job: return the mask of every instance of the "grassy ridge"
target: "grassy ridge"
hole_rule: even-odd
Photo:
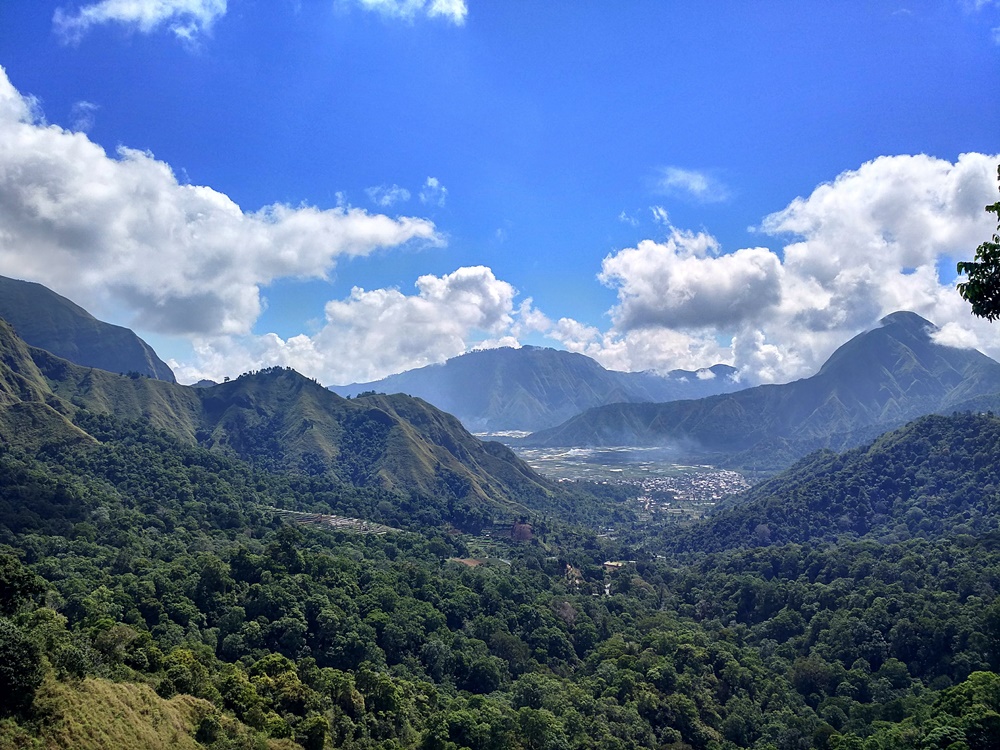
[[[36,721],[33,733],[11,721],[0,722],[0,747],[40,750],[197,750],[204,746],[195,737],[213,731],[245,742],[244,747],[258,747],[262,750],[300,750],[300,746],[289,740],[251,739],[248,730],[232,718],[215,718],[216,710],[210,702],[190,695],[178,695],[168,699],[161,698],[147,684],[111,682],[105,679],[89,677],[79,681],[59,682],[50,677],[42,684],[35,698]]]

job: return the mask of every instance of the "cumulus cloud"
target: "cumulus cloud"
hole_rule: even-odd
[[[275,204],[247,213],[225,195],[208,187],[180,184],[168,165],[147,153],[121,147],[113,156],[81,134],[39,121],[32,101],[18,93],[0,68],[0,274],[39,281],[94,310],[123,309],[133,311],[133,325],[160,333],[210,336],[248,333],[262,310],[261,287],[281,277],[325,278],[341,257],[369,255],[373,251],[413,241],[440,242],[433,224],[423,218],[392,218],[345,206],[330,209]]]
[[[446,187],[442,185],[438,179],[434,177],[428,177],[425,182],[419,194],[420,201],[424,204],[440,207],[444,206],[446,202],[448,191]]]
[[[742,332],[734,357],[747,375],[758,381],[784,380],[813,373],[837,345],[894,310],[913,310],[942,327],[937,340],[959,346],[975,346],[995,356],[1000,355],[996,330],[972,316],[953,286],[955,261],[972,256],[975,247],[992,232],[991,219],[982,208],[995,198],[997,155],[963,154],[955,163],[925,155],[880,157],[817,187],[809,196],[795,199],[787,207],[763,219],[763,231],[793,240],[784,247],[782,303],[756,332]]]
[[[996,199],[995,156],[968,153],[951,162],[927,156],[882,157],[840,175],[764,219],[760,230],[784,246],[774,250],[756,246],[726,253],[712,235],[669,226],[665,241],[647,240],[606,256],[597,279],[617,292],[617,302],[609,311],[610,325],[602,327],[567,317],[549,318],[528,298],[515,307],[515,290],[484,267],[463,268],[444,276],[421,276],[414,295],[394,289],[354,290],[348,298],[328,303],[324,327],[314,336],[216,340],[200,350],[201,362],[246,362],[248,369],[268,364],[288,364],[330,383],[366,380],[451,357],[477,346],[515,345],[525,336],[539,334],[570,351],[582,353],[617,371],[698,369],[717,362],[735,365],[743,383],[783,382],[814,374],[835,348],[895,310],[913,310],[939,325],[934,339],[949,346],[978,348],[995,357],[1000,356],[997,328],[972,317],[954,288],[954,261],[968,257],[995,226],[983,207]]]
[[[663,244],[647,240],[605,258],[598,279],[618,291],[619,303],[612,311],[613,322],[622,331],[656,327],[679,328],[699,328],[731,326],[749,318],[756,318],[779,302],[781,294],[781,264],[776,255],[765,248],[742,249],[728,255],[717,255],[718,243],[706,233],[688,233],[672,228],[670,235]]]
[[[244,370],[273,365],[288,365],[325,383],[365,382],[408,369],[443,361],[475,347],[517,345],[517,337],[511,334],[523,317],[522,328],[538,325],[539,320],[529,301],[514,310],[515,289],[507,282],[497,279],[490,268],[465,266],[443,276],[425,275],[416,279],[416,294],[405,294],[397,289],[366,290],[356,286],[347,298],[326,303],[324,326],[313,336],[300,335],[284,340],[273,334],[258,337],[226,338],[200,342],[197,366],[179,366],[179,377],[189,380],[228,374],[223,368],[240,367]]]
[[[657,180],[657,188],[660,192],[670,195],[678,195],[692,198],[699,202],[706,203],[721,202],[729,199],[729,189],[720,181],[706,172],[679,168],[674,166],[670,166],[662,169]]]
[[[1000,339],[994,326],[973,317],[953,286],[955,261],[969,258],[980,242],[994,231],[993,219],[982,208],[995,200],[997,155],[963,154],[954,163],[924,155],[881,157],[842,174],[762,220],[761,231],[787,243],[778,252],[759,247],[724,253],[713,236],[672,228],[665,242],[644,241],[605,257],[598,279],[617,291],[618,302],[609,312],[613,323],[605,332],[563,317],[547,334],[570,350],[582,352],[615,369],[690,369],[721,361],[737,366],[745,383],[782,382],[814,374],[835,348],[894,310],[912,310],[941,326],[934,336],[940,344],[977,349],[1000,358]]]
[[[456,355],[476,346],[516,345],[524,336],[539,334],[619,370],[697,369],[721,361],[737,366],[745,383],[785,381],[814,373],[834,348],[894,310],[911,309],[939,325],[935,339],[950,346],[975,347],[1000,358],[998,328],[973,317],[954,289],[954,266],[994,232],[994,220],[982,207],[996,200],[996,155],[965,154],[953,162],[924,155],[881,157],[842,174],[763,219],[759,230],[782,248],[751,247],[727,253],[709,233],[684,231],[669,224],[663,241],[646,240],[606,256],[597,279],[618,294],[605,328],[564,317],[551,319],[527,298],[515,306],[516,290],[484,266],[463,267],[443,276],[420,276],[412,294],[395,289],[354,289],[347,298],[329,301],[316,333],[285,337],[252,334],[263,305],[262,290],[279,278],[326,278],[340,260],[411,242],[441,243],[434,224],[425,218],[375,215],[340,201],[335,208],[274,204],[249,212],[210,187],[181,184],[169,166],[148,153],[122,147],[110,155],[83,134],[45,123],[35,100],[16,91],[0,68],[0,274],[40,281],[93,310],[130,310],[132,324],[147,331],[188,336],[195,344],[194,361],[174,364],[181,380],[232,375],[264,366],[289,365],[326,383],[370,380]],[[426,204],[440,205],[446,189],[429,177],[419,195]]]
[[[594,359],[607,369],[623,371],[655,371],[663,373],[675,369],[696,369],[708,362],[713,364],[730,359],[730,351],[718,343],[710,331],[683,331],[660,327],[623,331],[613,327],[605,331],[564,316],[544,333],[568,351],[584,354]]]
[[[552,320],[534,306],[534,300],[529,297],[521,302],[517,311],[515,324],[511,330],[511,334],[517,338],[534,333],[546,333],[552,326]]]
[[[109,23],[118,23],[130,29],[148,33],[166,27],[179,38],[190,41],[202,34],[209,32],[216,20],[226,14],[228,0],[102,0],[81,7],[74,11],[60,8],[55,11],[53,18],[54,29],[65,42],[77,43],[93,26]]]
[[[950,321],[933,332],[931,337],[936,343],[957,348],[970,349],[976,348],[979,342],[976,334],[968,328],[957,322]]]
[[[796,240],[784,247],[784,267],[791,284],[784,313],[809,332],[834,328],[859,329],[872,322],[872,317],[899,309],[911,309],[941,324],[969,316],[954,290],[952,268],[991,233],[991,219],[982,209],[996,191],[995,167],[998,156],[965,153],[954,163],[924,155],[881,157],[816,188],[809,197],[795,199],[786,208],[765,218],[761,228],[772,235],[790,235]],[[938,273],[941,265],[950,271],[943,280]]]
[[[412,20],[419,15],[443,18],[457,25],[463,25],[468,12],[465,0],[356,0],[365,9],[375,11],[387,17],[399,18],[407,20]]]
[[[321,349],[336,352],[350,351],[367,365],[366,379],[373,379],[398,370],[425,365],[464,352],[467,338],[472,331],[499,333],[512,324],[514,288],[506,282],[498,280],[490,269],[479,266],[462,268],[441,277],[422,275],[416,282],[417,294],[408,296],[395,289],[366,290],[355,288],[348,299],[328,302],[326,306],[326,326],[314,340]]]

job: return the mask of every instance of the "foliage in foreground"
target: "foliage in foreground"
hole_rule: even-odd
[[[986,211],[995,215],[998,220],[998,227],[991,240],[985,241],[978,247],[973,261],[958,262],[957,273],[967,275],[967,280],[956,285],[961,296],[971,304],[973,314],[991,321],[1000,318],[1000,201],[985,207]],[[1000,166],[998,166],[998,179],[1000,179]]]
[[[876,541],[869,536],[741,547],[678,559],[659,559],[590,534],[554,529],[527,545],[493,541],[504,562],[470,568],[448,560],[470,553],[463,538],[429,532],[367,537],[284,525],[265,509],[270,505],[339,512],[370,507],[368,496],[308,493],[297,480],[257,471],[144,428],[105,418],[98,444],[27,452],[7,443],[0,450],[0,615],[0,663],[20,661],[21,668],[0,672],[0,688],[23,702],[0,702],[7,714],[0,735],[10,745],[74,746],[60,731],[73,714],[73,695],[86,687],[161,711],[151,692],[184,708],[190,740],[208,748],[255,747],[281,741],[304,747],[393,748],[788,748],[981,748],[999,708],[994,670],[1000,665],[1000,565],[995,545],[996,511],[992,500],[975,505],[980,520],[957,529],[938,524],[918,534],[923,522],[900,505],[896,536]],[[952,429],[923,427],[930,448],[981,450],[956,417]],[[608,558],[636,561],[612,573],[601,566]],[[915,478],[935,453],[913,460]]]

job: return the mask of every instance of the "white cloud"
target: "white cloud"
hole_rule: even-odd
[[[422,203],[439,207],[443,207],[446,202],[448,191],[446,187],[442,185],[438,179],[434,177],[428,177],[425,182],[419,194],[419,198]]]
[[[659,191],[669,195],[676,195],[687,196],[704,203],[721,202],[729,199],[729,190],[723,183],[706,172],[684,169],[672,165],[661,170],[656,186]]]
[[[978,338],[975,333],[968,328],[954,321],[950,321],[931,334],[931,338],[936,343],[957,348],[972,349],[976,348],[978,344]]]
[[[737,366],[744,383],[781,382],[814,374],[834,349],[894,310],[912,310],[941,326],[934,339],[946,345],[978,348],[1000,359],[1000,328],[973,317],[953,286],[955,261],[970,258],[978,244],[993,233],[995,220],[982,208],[996,199],[996,166],[1000,155],[964,154],[955,163],[923,155],[882,157],[842,174],[763,220],[762,230],[789,242],[779,254],[765,248],[749,248],[726,254],[711,235],[673,229],[664,243],[647,240],[607,256],[598,279],[618,292],[618,302],[610,311],[613,325],[605,331],[563,317],[547,334],[570,350],[582,352],[615,369],[691,369],[722,361]]]
[[[346,299],[329,301],[325,307],[325,323],[314,336],[300,335],[284,340],[273,334],[256,337],[206,339],[199,343],[196,365],[178,365],[178,378],[192,382],[202,377],[214,378],[271,365],[290,366],[327,384],[371,381],[396,372],[442,361],[475,347],[516,346],[519,340],[512,333],[522,316],[525,329],[539,322],[528,300],[515,312],[513,302],[516,292],[510,284],[498,279],[488,267],[463,267],[443,276],[424,275],[416,281],[417,294],[408,295],[396,289],[365,290],[356,286]]]
[[[794,351],[769,341],[764,330],[750,328],[735,336],[732,343],[733,360],[739,371],[741,380],[745,380],[748,384],[782,382],[790,380],[789,372],[797,373],[805,365]]]
[[[207,187],[180,184],[168,165],[149,154],[123,147],[112,157],[85,136],[37,120],[32,101],[18,93],[0,68],[0,274],[39,281],[97,312],[112,309],[132,310],[134,325],[160,333],[211,336],[249,333],[262,308],[260,288],[279,278],[325,278],[342,256],[358,256],[411,241],[440,242],[432,223],[422,218],[392,218],[349,207],[325,208],[275,204],[247,213],[225,195]]]
[[[781,351],[780,357],[769,355],[767,363],[736,355],[742,369],[756,380],[786,379],[813,373],[836,346],[854,334],[873,325],[880,317],[897,310],[912,310],[942,327],[941,339],[956,345],[976,346],[996,357],[1000,352],[996,329],[972,316],[953,286],[955,261],[970,257],[982,239],[992,233],[991,218],[982,208],[995,198],[997,156],[965,153],[954,163],[924,155],[881,157],[838,176],[833,182],[820,185],[807,197],[794,199],[786,208],[763,219],[763,230],[775,235],[792,235],[793,242],[785,246],[782,304],[760,328]],[[768,352],[767,345],[751,346],[741,338],[742,352]],[[942,279],[939,266],[947,270]]]
[[[679,328],[699,328],[731,326],[749,318],[754,319],[779,302],[781,293],[781,270],[779,258],[765,248],[742,249],[730,255],[716,255],[719,243],[704,233],[686,233],[671,227],[671,234],[663,244],[647,240],[605,258],[598,278],[608,286],[618,290],[619,304],[611,311],[615,324],[620,331],[656,327]]]
[[[529,297],[522,301],[518,308],[516,315],[516,322],[511,331],[512,335],[519,338],[524,335],[535,333],[545,333],[553,326],[552,321],[543,313],[534,307],[534,300]]]
[[[189,42],[201,34],[209,32],[216,20],[225,15],[227,8],[227,0],[103,0],[81,7],[75,12],[60,8],[54,12],[53,23],[56,31],[66,42],[78,42],[91,27],[107,23],[118,23],[143,33],[149,33],[165,26],[179,38]]]
[[[513,287],[483,266],[466,267],[444,276],[420,276],[413,295],[394,289],[355,289],[348,298],[329,302],[319,331],[311,336],[250,335],[263,306],[261,289],[281,278],[325,278],[343,257],[364,255],[413,241],[442,242],[432,222],[422,218],[370,214],[341,200],[334,209],[276,204],[248,212],[210,187],[179,184],[169,165],[144,152],[123,148],[111,156],[83,134],[44,123],[35,100],[17,92],[0,68],[0,274],[39,281],[93,310],[129,310],[134,324],[149,331],[188,335],[195,343],[195,361],[177,365],[180,378],[219,377],[274,364],[290,365],[326,383],[367,380],[454,356],[475,346],[515,345],[524,335],[539,332],[616,370],[694,369],[718,362],[734,363],[747,383],[783,381],[812,374],[838,345],[892,311],[909,308],[939,325],[938,342],[976,348],[1000,358],[1000,328],[974,318],[955,291],[952,269],[994,231],[995,221],[982,207],[996,200],[996,155],[964,154],[953,163],[925,155],[882,157],[842,174],[762,220],[761,230],[787,244],[778,252],[758,247],[725,253],[712,235],[670,228],[664,242],[645,241],[606,256],[598,278],[619,295],[606,330],[565,317],[553,321],[528,299],[515,308]],[[433,177],[423,187],[445,190]]]
[[[571,318],[563,317],[558,320],[552,329],[548,331],[549,337],[563,344],[568,351],[583,353],[594,346],[601,338],[601,331],[596,327],[581,323]]]
[[[399,18],[412,21],[417,15],[425,15],[429,17],[441,17],[457,25],[463,25],[468,12],[465,0],[356,0],[362,7],[368,10],[375,11],[387,17]]]
[[[784,248],[786,270],[808,290],[812,299],[798,301],[804,312],[828,310],[831,306],[843,316],[864,299],[876,299],[879,306],[919,301],[921,310],[932,313],[942,290],[951,291],[938,281],[936,266],[941,261],[952,269],[956,260],[967,257],[990,231],[990,217],[982,210],[995,191],[995,156],[964,154],[954,163],[926,156],[881,157],[816,188],[808,198],[798,198],[781,211],[764,218],[763,229],[771,235],[794,234],[800,239]]]
[[[661,327],[622,331],[615,328],[602,332],[599,328],[565,317],[558,320],[546,333],[548,337],[560,343],[566,350],[587,355],[608,369],[624,371],[642,371],[651,370],[665,373],[673,369],[697,369],[707,363],[717,363],[730,359],[730,352],[716,341],[710,332],[688,332]]]
[[[433,17],[438,16],[444,17],[459,25],[463,24],[468,12],[465,0],[431,0],[428,14]]]
[[[996,199],[995,166],[1000,157],[967,153],[954,163],[926,156],[883,157],[846,172],[764,219],[762,229],[788,242],[780,253],[763,248],[745,248],[726,254],[712,235],[671,228],[664,242],[644,241],[604,259],[599,279],[619,293],[609,327],[602,328],[567,317],[552,320],[527,299],[515,308],[513,288],[484,267],[464,268],[443,277],[421,276],[414,296],[393,289],[355,290],[349,298],[328,303],[326,323],[318,334],[282,340],[272,335],[239,342],[223,357],[224,340],[202,349],[203,363],[246,361],[246,370],[268,364],[289,364],[328,383],[367,380],[454,356],[476,346],[516,345],[524,336],[538,332],[570,351],[584,353],[613,370],[695,370],[719,362],[735,365],[744,383],[781,382],[814,374],[835,348],[895,310],[911,309],[941,326],[934,338],[946,345],[977,348],[1000,357],[1000,329],[970,316],[967,304],[955,293],[953,275],[939,276],[938,268],[952,269],[956,259],[971,257],[976,246],[993,232],[993,219],[982,208]]]
[[[382,208],[387,208],[399,202],[406,202],[410,200],[411,195],[409,191],[394,184],[390,187],[385,185],[367,188],[365,192],[374,204]]]

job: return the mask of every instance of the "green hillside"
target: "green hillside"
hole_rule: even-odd
[[[78,305],[37,283],[0,277],[0,316],[13,326],[20,337],[30,345],[47,351],[82,366],[98,368],[116,373],[134,372],[144,376],[175,383],[174,374],[146,342],[129,329],[99,321]]]
[[[995,457],[1000,449],[1000,419],[988,414],[928,417],[843,455],[819,452],[699,523],[644,537],[616,493],[549,487],[499,444],[478,442],[450,417],[416,398],[374,395],[343,399],[289,370],[270,369],[202,390],[80,368],[26,345],[0,326],[0,748],[157,747],[237,748],[515,750],[667,748],[671,750],[862,750],[992,749],[1000,723],[1000,528]],[[532,538],[499,533],[511,516],[528,515]],[[334,524],[333,515],[383,523],[392,529]]]
[[[920,748],[941,728],[982,750],[1000,709],[991,687],[1000,683],[1000,578],[996,502],[961,499],[971,485],[991,479],[992,463],[976,457],[1000,446],[997,419],[988,416],[931,418],[878,442],[869,455],[896,455],[913,487],[940,474],[955,491],[935,490],[945,511],[915,518],[914,508],[933,506],[924,490],[885,511],[887,523],[787,544],[776,521],[772,543],[745,548],[731,543],[743,505],[720,512],[686,548],[685,557],[660,558],[584,530],[557,529],[532,543],[491,542],[507,563],[471,568],[448,561],[472,556],[477,539],[415,532],[382,537],[283,524],[267,507],[277,504],[309,510],[333,497],[287,474],[248,471],[246,464],[135,421],[80,413],[80,422],[92,441],[53,445],[41,453],[22,447],[15,434],[0,449],[0,663],[21,665],[0,675],[3,712],[0,735],[14,746],[66,747],[111,737],[128,748],[153,727],[173,727],[179,746],[256,747],[283,739],[305,748],[466,747],[481,750],[548,747],[842,748],[870,736],[897,738],[879,747]],[[844,497],[864,460],[853,452],[839,460],[838,469],[801,467],[803,487],[822,487],[830,498]],[[796,488],[767,484],[768,503],[788,502],[787,528],[813,513],[806,530],[827,526],[834,510],[816,502],[796,511]],[[342,508],[377,509],[380,499],[360,491],[334,499]],[[635,560],[614,573],[601,567],[608,560]],[[718,537],[717,554],[697,549],[708,537]],[[893,472],[885,462],[872,464],[873,475]],[[179,714],[161,702],[178,696]],[[945,445],[958,456],[940,463]]]
[[[142,683],[117,683],[99,678],[87,678],[77,682],[60,682],[50,679],[40,687],[35,702],[42,719],[36,737],[11,722],[0,722],[0,748],[37,747],[54,750],[197,750],[205,746],[196,739],[203,727],[212,726],[214,708],[210,702],[187,695],[177,695],[168,700],[158,696],[152,688]],[[253,731],[233,720],[219,723],[217,734],[229,737],[235,746],[259,747],[263,750],[294,750],[300,746],[289,740],[257,739]]]
[[[949,417],[926,416],[867,445],[841,454],[825,451],[810,455],[779,475],[756,486],[706,522],[670,540],[677,549],[706,551],[773,544],[801,543],[870,537],[888,543],[916,538],[933,539],[945,534],[963,534],[1000,541],[1000,463],[996,460],[1000,437],[1000,418],[989,414],[963,413]]]
[[[483,443],[469,434],[457,420],[421,401],[404,396],[343,399],[294,371],[277,368],[247,375],[213,387],[196,389],[138,376],[122,376],[97,369],[80,367],[49,353],[27,346],[0,320],[0,404],[0,428],[23,443],[86,439],[88,415],[108,414],[125,421],[136,421],[166,432],[187,443],[197,444],[250,463],[262,470],[308,477],[326,488],[363,488],[383,495],[398,510],[401,499],[418,498],[435,523],[446,519],[460,526],[481,526],[539,509],[567,507],[567,495],[534,473],[502,445]],[[407,515],[395,513],[383,520],[398,522]]]

